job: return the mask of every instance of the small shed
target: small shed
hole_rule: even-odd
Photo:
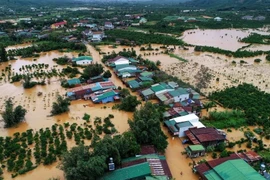
[[[200,156],[204,156],[205,154],[205,148],[201,145],[190,145],[186,148],[185,149],[186,151],[188,156],[192,158],[194,158]]]
[[[78,78],[75,78],[67,80],[67,82],[69,85],[70,86],[81,84],[80,80]]]

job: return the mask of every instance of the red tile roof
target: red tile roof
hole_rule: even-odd
[[[62,21],[62,22],[55,23],[52,25],[57,26],[66,25],[68,23],[66,21]]]

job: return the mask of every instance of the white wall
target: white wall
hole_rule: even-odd
[[[80,65],[84,65],[91,64],[93,62],[89,60],[82,60],[80,61],[76,61],[76,64]]]
[[[184,132],[190,128],[193,127],[192,124],[191,126],[183,127],[179,129],[179,137],[184,137],[185,135],[185,133]]]
[[[176,102],[180,102],[181,100],[181,102],[188,99],[189,98],[189,94],[182,94],[184,95],[176,96],[174,98],[175,103]]]

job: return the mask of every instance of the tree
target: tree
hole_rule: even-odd
[[[130,112],[134,112],[136,109],[137,105],[141,104],[140,103],[140,101],[138,101],[136,96],[132,96],[130,95],[122,99],[121,104],[119,104],[119,109]]]
[[[104,173],[107,167],[106,162],[106,157],[104,156],[97,156],[91,153],[90,152],[88,147],[81,145],[77,146],[79,147],[74,147],[68,152],[63,155],[63,158],[60,165],[60,169],[64,171],[65,176],[67,180],[72,180],[76,179],[85,180],[94,180],[102,176]]]
[[[197,82],[196,83],[196,87],[199,89],[207,88],[210,82],[211,82],[212,76],[209,71],[209,68],[202,65],[200,69],[195,76],[195,78]]]
[[[130,95],[130,91],[126,88],[122,88],[124,89],[121,89],[119,93],[120,97],[124,98]]]
[[[112,75],[110,71],[108,70],[106,71],[105,72],[103,75],[104,78],[110,78]]]
[[[147,102],[143,107],[135,112],[133,116],[133,120],[129,120],[128,122],[130,126],[131,130],[134,134],[136,138],[138,143],[143,144],[152,144],[156,147],[158,151],[163,152],[164,152],[168,144],[167,140],[166,142],[167,137],[166,136],[161,129],[160,124],[160,120],[162,120],[163,115],[163,111],[156,105],[152,104],[151,102]]]
[[[103,66],[101,64],[95,63],[96,64],[92,64],[86,67],[83,72],[82,76],[84,79],[88,79],[92,77],[100,75],[102,72],[103,74]]]
[[[57,101],[53,103],[52,109],[51,112],[52,115],[55,115],[63,113],[69,111],[70,100],[67,98],[63,98],[62,96],[58,95],[57,96]]]
[[[5,123],[5,127],[10,128],[8,127],[12,127],[21,122],[24,120],[26,112],[27,112],[26,109],[22,108],[22,106],[16,106],[14,110],[14,106],[11,99],[8,99],[5,104],[5,110],[2,114],[3,119]]]
[[[0,56],[1,62],[7,62],[8,61],[7,54],[6,50],[5,50],[4,46],[1,47]]]

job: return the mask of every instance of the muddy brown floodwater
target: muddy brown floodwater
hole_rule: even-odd
[[[227,50],[235,51],[240,48],[249,44],[239,42],[239,39],[246,37],[252,33],[266,34],[270,34],[269,33],[262,31],[247,29],[248,30],[238,29],[225,29],[213,30],[209,29],[205,30],[199,29],[195,29],[193,30],[189,30],[184,32],[182,37],[181,38],[187,43],[195,45],[208,46],[216,47]]]
[[[3,79],[0,84],[0,94],[1,92],[0,101],[0,110],[3,111],[5,101],[11,97],[15,105],[21,105],[28,110],[25,118],[25,122],[19,124],[17,127],[6,129],[5,130],[3,122],[0,122],[0,136],[11,136],[16,132],[23,132],[29,129],[38,130],[42,128],[50,127],[56,123],[62,124],[66,122],[81,124],[85,122],[82,118],[86,112],[91,116],[92,124],[95,117],[99,117],[103,118],[111,114],[115,117],[111,120],[120,134],[130,129],[127,120],[132,118],[132,113],[115,110],[111,109],[114,103],[102,104],[94,104],[90,101],[79,100],[71,102],[70,111],[54,117],[47,117],[49,116],[52,104],[55,100],[57,92],[62,95],[66,94],[66,89],[62,88],[58,78],[52,78],[51,83],[44,86],[37,86],[30,89],[23,89],[21,82],[9,83],[7,79]],[[52,52],[41,53],[41,56],[34,61],[34,58],[28,58],[26,59],[18,58],[18,60],[1,63],[0,67],[0,71],[10,65],[11,65],[12,72],[19,72],[19,68],[23,65],[28,65],[42,63],[49,64],[49,68],[56,68],[60,70],[66,66],[60,66],[51,60],[65,55],[69,57],[77,56],[77,53],[62,53],[55,51],[50,51]],[[32,171],[21,176],[16,177],[15,179],[23,180],[34,179],[48,180],[50,178],[57,178],[64,179],[63,172],[56,167],[58,163],[54,163],[53,165],[47,166],[42,165]],[[95,62],[101,62],[99,53],[91,46],[88,47]],[[123,87],[123,83],[113,74],[111,80],[118,86]],[[20,48],[29,46],[29,44],[10,47],[8,47],[9,49]],[[11,174],[4,171],[4,179],[11,179]],[[74,142],[71,141],[67,143],[69,148],[76,146]],[[37,92],[42,92],[42,96],[37,96]]]

